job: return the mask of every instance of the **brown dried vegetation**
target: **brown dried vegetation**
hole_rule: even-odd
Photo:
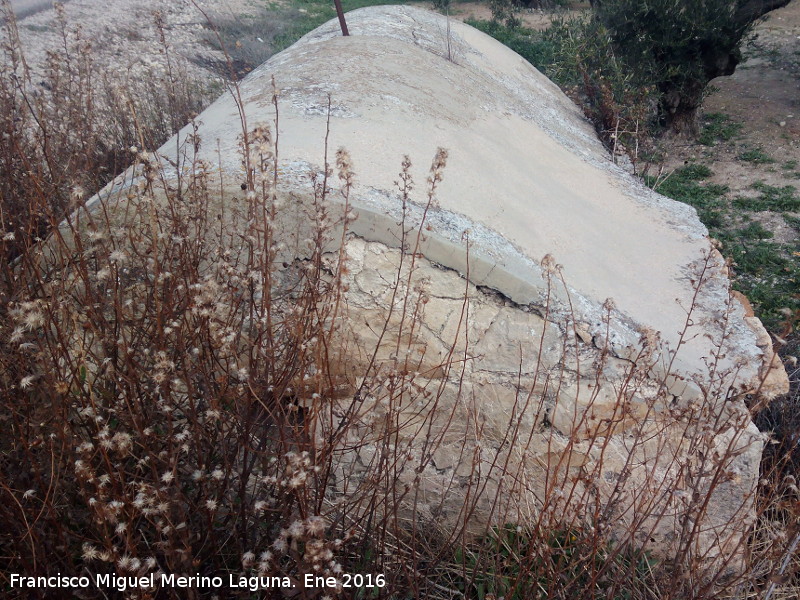
[[[98,84],[90,76],[90,51],[67,44],[48,93],[37,92],[26,76],[10,20],[4,42],[9,59],[0,84],[0,211],[2,262],[0,286],[0,582],[9,597],[52,597],[47,591],[9,589],[10,573],[34,575],[115,573],[128,576],[148,573],[266,575],[301,579],[306,572],[341,577],[342,572],[385,575],[385,585],[368,589],[297,589],[301,598],[768,598],[789,597],[798,587],[799,500],[788,432],[766,459],[757,494],[744,499],[755,504],[756,524],[746,537],[733,534],[728,556],[712,561],[697,541],[715,489],[730,482],[737,435],[715,453],[707,451],[722,430],[744,427],[749,417],[706,418],[707,428],[687,428],[685,443],[697,461],[669,466],[679,476],[662,478],[663,470],[647,472],[638,497],[629,498],[624,473],[612,484],[568,457],[547,465],[543,492],[529,520],[493,527],[476,536],[470,520],[492,477],[501,482],[489,503],[500,508],[519,481],[503,452],[478,446],[470,475],[442,491],[465,496],[459,527],[446,532],[416,512],[420,478],[456,417],[457,406],[439,411],[442,389],[418,373],[407,344],[425,302],[424,282],[417,281],[419,230],[408,230],[398,271],[388,283],[395,313],[376,325],[377,344],[359,351],[372,357],[358,373],[348,367],[345,327],[352,164],[344,150],[310,178],[315,195],[307,206],[308,258],[286,265],[278,219],[286,206],[279,190],[277,124],[242,125],[242,164],[249,177],[240,193],[221,187],[213,166],[195,159],[200,140],[191,134],[182,140],[185,165],[170,165],[139,149],[156,143],[157,133],[146,133],[136,99],[111,105],[119,137],[105,142],[109,115],[90,110]],[[674,498],[675,544],[669,556],[653,556],[642,532],[665,525],[652,508]],[[548,395],[521,394],[508,422],[507,448],[523,450],[528,442],[519,429],[520,414],[542,411]],[[186,117],[185,85],[178,74],[160,105],[168,131]],[[652,355],[647,344],[618,391],[622,408],[648,377]],[[105,190],[90,211],[82,201],[129,158],[136,163],[123,184]],[[127,597],[210,597],[219,590],[128,590]],[[438,153],[421,202],[433,205],[447,157]],[[436,371],[457,382],[466,357],[451,351]],[[376,448],[373,461],[356,469],[348,457],[368,442]],[[408,202],[414,189],[407,160],[400,169],[400,198]],[[709,388],[705,404],[680,410],[709,411],[728,391]],[[588,444],[602,456],[605,430],[596,427]],[[395,345],[395,361],[378,361],[385,339]],[[592,416],[591,401],[572,423],[578,432]],[[466,295],[457,338],[463,339],[470,317]],[[634,506],[620,526],[613,518],[620,503]],[[551,286],[564,286],[558,267],[548,261]],[[545,388],[558,389],[560,375],[542,371]],[[608,427],[631,417],[621,410],[608,417]],[[411,401],[424,404],[414,419],[407,418]],[[643,428],[631,446],[648,443]],[[374,437],[376,414],[385,426]],[[657,393],[645,414],[663,400]]]

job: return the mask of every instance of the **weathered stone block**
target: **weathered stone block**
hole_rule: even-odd
[[[354,490],[377,471],[388,478],[381,453],[392,452],[395,482],[412,490],[416,512],[447,528],[458,527],[469,508],[470,526],[538,518],[542,511],[585,512],[589,500],[602,507],[600,527],[630,527],[666,551],[691,519],[702,521],[699,546],[710,557],[734,549],[748,527],[763,441],[744,412],[742,395],[752,391],[767,399],[787,388],[786,375],[776,362],[761,324],[731,298],[726,267],[692,208],[657,195],[614,165],[579,110],[549,81],[515,53],[472,28],[416,8],[394,6],[365,9],[348,14],[351,37],[340,37],[335,21],[322,26],[254,71],[241,83],[242,110],[249,123],[275,123],[272,78],[278,90],[279,172],[274,228],[284,236],[275,264],[284,264],[275,280],[288,288],[297,265],[311,256],[308,213],[313,212],[315,190],[307,172],[325,172],[324,145],[348,149],[357,175],[345,206],[339,190],[324,199],[333,223],[347,211],[353,215],[346,237],[337,229],[328,239],[327,266],[346,256],[342,304],[329,349],[338,367],[336,393],[315,409],[322,433],[331,416],[347,415],[352,422],[336,467],[338,491]],[[248,178],[241,168],[239,106],[226,94],[199,116],[200,158],[218,166],[229,194]],[[431,203],[420,190],[404,199],[396,184],[403,155],[426,162],[440,146],[449,149],[448,165]],[[692,497],[713,488],[712,501],[699,507]],[[159,151],[177,164],[174,139]],[[428,177],[427,167],[407,170],[419,183]]]

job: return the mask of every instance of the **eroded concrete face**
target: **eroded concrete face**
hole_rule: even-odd
[[[686,496],[663,493],[671,487],[687,494],[711,483],[688,475],[692,468],[709,471],[701,456],[728,453],[725,484],[717,487],[712,505],[691,518],[711,521],[704,542],[711,555],[735,546],[747,527],[762,442],[738,396],[753,389],[768,399],[787,388],[786,374],[774,357],[761,325],[730,297],[726,267],[692,208],[659,196],[612,164],[589,123],[558,88],[511,50],[472,28],[419,9],[395,6],[364,9],[347,14],[351,37],[340,37],[336,21],[322,26],[253,72],[240,86],[245,125],[233,95],[224,96],[199,116],[200,157],[218,166],[230,190],[247,181],[240,154],[240,133],[258,123],[277,124],[279,174],[288,262],[304,255],[300,205],[313,196],[308,171],[324,171],[327,134],[328,163],[339,146],[348,150],[357,177],[348,202],[356,219],[348,225],[346,319],[338,331],[345,386],[364,401],[356,415],[360,450],[343,456],[341,482],[367,472],[382,447],[386,414],[396,410],[406,417],[395,443],[406,445],[409,470],[398,475],[420,491],[416,506],[443,525],[457,525],[476,472],[484,482],[472,523],[534,518],[543,500],[576,487],[614,503],[604,519],[636,528],[669,545],[687,512]],[[447,167],[430,205],[424,193],[429,163],[439,147],[448,149]],[[405,155],[411,157],[416,190],[404,205],[396,182]],[[376,383],[367,395],[359,376],[365,369],[402,379],[402,394],[393,393],[390,383]],[[417,267],[401,296],[413,310],[413,324],[394,304],[402,270],[412,263]],[[176,162],[176,139],[159,151]],[[400,398],[390,411],[382,400]]]
[[[433,13],[406,7],[376,7],[350,13],[351,37],[342,37],[335,22],[327,23],[252,72],[240,89],[248,125],[275,122],[272,80],[278,92],[280,162],[285,179],[295,175],[300,187],[310,165],[322,170],[327,130],[329,155],[342,146],[350,153],[357,176],[351,201],[359,217],[352,230],[367,239],[397,246],[396,223],[402,218],[396,181],[405,154],[416,164],[411,170],[419,187],[425,183],[429,162],[439,146],[450,152],[444,182],[437,188],[437,207],[426,214],[425,256],[466,275],[466,244],[470,246],[470,281],[493,288],[520,305],[541,305],[543,281],[540,259],[549,253],[561,266],[572,296],[571,312],[589,335],[605,334],[601,306],[610,297],[616,306],[610,340],[619,356],[635,354],[642,326],[658,331],[666,348],[680,350],[675,359],[664,356],[676,374],[708,376],[704,361],[722,344],[715,372],[736,372],[727,382],[738,391],[759,388],[762,395],[775,395],[785,389],[786,377],[778,367],[764,383],[766,349],[758,323],[746,322],[739,302],[728,305],[728,282],[725,266],[691,207],[659,196],[612,164],[592,128],[572,102],[526,61],[488,36],[458,22],[449,23]],[[233,95],[225,95],[200,116],[201,156],[216,164],[221,159],[224,173],[244,180],[239,153],[241,120]],[[406,224],[422,221],[421,202],[411,205]],[[725,319],[724,340],[706,335]],[[174,158],[176,144],[169,141],[160,151]],[[567,311],[567,296],[559,290],[560,310]],[[695,325],[684,332],[687,320]]]
[[[731,560],[749,526],[763,440],[741,401],[717,405],[708,396],[687,394],[675,399],[663,379],[651,376],[656,354],[644,348],[635,361],[620,359],[577,331],[567,332],[546,313],[532,312],[487,289],[465,282],[458,274],[420,257],[412,267],[399,250],[353,235],[345,245],[348,269],[342,281],[348,292],[333,362],[356,374],[373,373],[367,379],[341,377],[348,392],[319,412],[320,424],[347,412],[351,424],[336,475],[350,489],[390,469],[398,486],[414,490],[414,515],[449,531],[463,527],[478,534],[489,524],[585,522],[587,504],[599,503],[591,523],[621,537],[628,531],[654,552],[668,555],[684,543],[687,523],[703,524],[692,550],[700,560]],[[412,306],[413,320],[406,318],[399,305]]]

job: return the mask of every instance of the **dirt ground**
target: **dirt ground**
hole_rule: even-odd
[[[219,81],[217,74],[202,65],[225,59],[221,53],[214,51],[207,42],[209,35],[206,18],[191,1],[166,2],[154,0],[71,0],[62,6],[68,32],[67,42],[72,45],[78,37],[91,44],[91,52],[98,72],[113,73],[122,86],[137,79],[151,77],[153,73],[167,68],[167,60],[155,24],[155,13],[161,14],[166,42],[173,65],[200,81]],[[19,38],[28,64],[36,74],[44,69],[48,52],[63,53],[64,46],[56,10],[49,8],[18,20]],[[258,10],[261,5],[257,0],[205,0],[196,4],[213,20],[235,17],[244,18]]]

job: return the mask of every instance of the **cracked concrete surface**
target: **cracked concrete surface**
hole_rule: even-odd
[[[602,303],[612,297],[615,307],[611,339],[618,355],[636,354],[641,327],[656,329],[669,349],[681,347],[672,369],[690,377],[704,377],[704,359],[713,354],[714,344],[706,335],[728,310],[724,363],[717,371],[736,370],[736,393],[758,388],[767,396],[781,391],[786,381],[776,369],[769,386],[760,385],[766,357],[738,302],[728,308],[726,265],[712,248],[693,209],[654,193],[612,164],[589,123],[559,89],[516,54],[485,35],[460,23],[450,23],[449,58],[446,24],[442,17],[414,7],[365,8],[348,14],[352,37],[340,37],[335,21],[322,26],[254,71],[241,85],[248,124],[274,121],[271,78],[279,91],[281,162],[291,171],[301,164],[322,166],[330,97],[330,152],[344,146],[352,156],[357,178],[353,204],[360,216],[353,229],[366,238],[393,245],[400,211],[395,182],[404,154],[415,163],[412,172],[420,187],[425,180],[427,165],[440,145],[450,151],[445,177],[437,192],[438,207],[425,215],[428,230],[422,251],[432,260],[465,274],[465,247],[468,242],[471,256],[470,280],[498,290],[520,305],[539,304],[544,281],[539,261],[548,253],[562,266],[571,298],[558,289],[559,310],[572,312],[593,336],[604,328]],[[229,94],[212,105],[200,117],[206,158],[215,163],[220,145],[223,170],[234,178],[241,168],[237,155],[239,115]],[[702,287],[691,317],[686,317],[702,270]],[[416,203],[406,219],[419,223],[425,210]],[[688,318],[695,324],[687,336],[679,336]],[[174,141],[163,146],[162,153],[174,155]]]
[[[280,192],[286,201],[276,228],[285,234],[287,264],[308,254],[302,243],[309,226],[300,207],[313,196],[309,170],[323,171],[327,129],[329,162],[339,146],[349,150],[356,174],[349,207],[358,217],[349,227],[346,322],[338,348],[345,365],[345,397],[360,386],[357,375],[376,360],[376,372],[404,380],[395,406],[407,428],[397,433],[397,443],[407,444],[409,468],[397,476],[421,492],[416,508],[444,526],[457,524],[475,467],[483,474],[486,493],[476,498],[475,528],[486,521],[530,518],[544,494],[549,471],[578,486],[577,473],[598,472],[597,493],[607,500],[616,493],[614,520],[629,523],[644,482],[677,483],[698,443],[692,432],[715,427],[712,442],[734,449],[738,485],[726,487],[714,496],[712,522],[702,542],[714,555],[736,547],[749,522],[762,440],[750,421],[740,395],[757,387],[765,397],[781,392],[787,381],[782,368],[769,370],[772,355],[759,322],[746,319],[740,302],[729,300],[727,270],[692,208],[657,195],[612,164],[589,124],[558,88],[512,51],[467,25],[450,23],[449,51],[445,18],[416,8],[394,6],[363,9],[347,14],[351,37],[339,37],[336,21],[324,25],[254,71],[240,84],[247,126],[275,123],[272,80],[278,88]],[[241,117],[233,96],[225,95],[200,115],[201,158],[218,165],[229,191],[246,181],[239,153]],[[364,475],[380,449],[390,383],[377,380],[352,418],[360,450],[341,455],[339,482]],[[420,307],[412,329],[390,302],[402,252],[410,252],[421,230],[409,306]],[[653,517],[640,525],[667,546],[683,513],[678,498],[652,503]],[[433,205],[427,207],[424,190],[430,161],[439,146],[449,149],[448,162]],[[410,156],[417,188],[404,209],[396,183],[404,155]],[[414,436],[424,428],[437,442],[425,450]],[[174,138],[158,151],[175,163],[178,157]],[[100,195],[112,196],[127,184],[116,182]],[[492,494],[505,494],[501,512],[491,503]],[[331,211],[343,209],[334,193]]]

